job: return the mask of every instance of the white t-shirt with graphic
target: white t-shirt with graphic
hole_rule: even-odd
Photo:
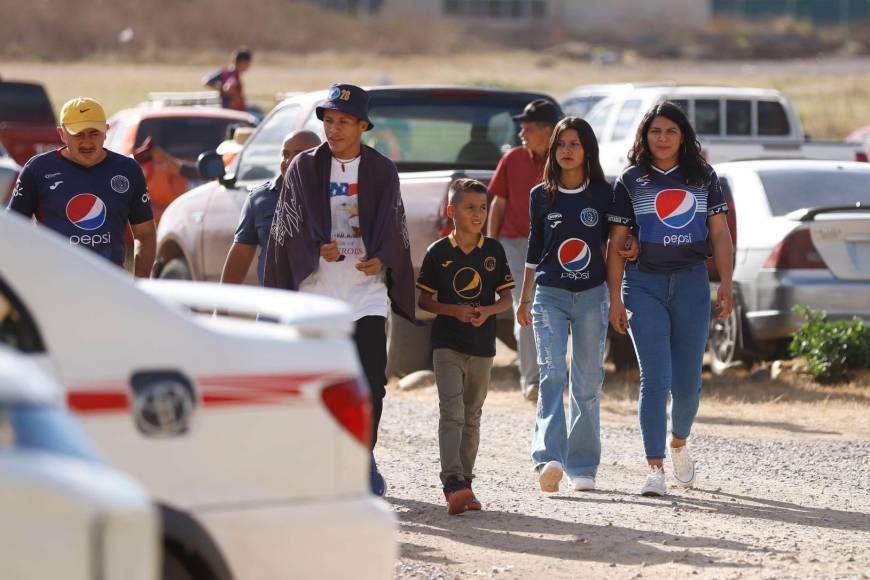
[[[383,271],[375,276],[368,276],[356,269],[357,262],[365,257],[365,249],[361,236],[358,206],[358,173],[360,157],[350,160],[340,160],[332,157],[329,191],[332,221],[332,235],[336,240],[342,259],[336,262],[328,262],[321,257],[317,269],[300,284],[299,291],[331,297],[350,303],[353,309],[355,320],[372,315],[387,317],[389,310],[389,301]]]

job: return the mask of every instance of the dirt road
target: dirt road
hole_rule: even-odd
[[[633,409],[637,375],[609,375],[602,407],[603,458],[596,492],[574,492],[564,479],[559,494],[540,494],[528,455],[534,410],[514,389],[515,373],[502,360],[485,407],[475,489],[485,510],[448,517],[438,481],[437,399],[434,387],[408,392],[389,392],[377,456],[389,483],[388,499],[401,517],[401,559],[396,568],[398,578],[508,577],[513,578],[640,578],[649,577],[868,578],[870,571],[870,389],[865,385],[822,388],[786,381],[752,381],[748,376],[704,382],[707,390],[691,442],[700,467],[697,488],[688,492],[669,484],[671,495],[661,500],[637,495],[644,476],[642,445]]]

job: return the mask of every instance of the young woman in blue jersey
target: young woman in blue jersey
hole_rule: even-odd
[[[517,318],[521,326],[533,324],[541,379],[532,446],[532,455],[542,492],[557,492],[564,472],[569,476],[576,490],[594,490],[597,470],[600,461],[599,400],[604,377],[603,358],[608,316],[608,298],[603,247],[608,237],[606,213],[611,202],[612,190],[605,180],[600,164],[597,140],[589,124],[576,116],[561,119],[554,129],[544,170],[544,182],[532,189],[530,196],[530,228],[529,245]],[[567,427],[562,393],[570,382],[570,415]],[[566,357],[569,328],[572,336],[571,373],[567,380]]]
[[[640,367],[639,418],[649,472],[640,493],[657,496],[667,493],[662,461],[666,454],[668,394],[672,398],[670,454],[677,483],[690,488],[695,480],[695,467],[686,444],[699,405],[703,354],[708,334],[710,305],[710,285],[705,261],[711,254],[722,279],[715,299],[719,317],[727,317],[732,307],[732,243],[726,219],[727,206],[714,171],[704,160],[694,131],[680,107],[668,102],[653,107],[643,119],[628,157],[631,165],[615,182],[613,205],[609,212],[612,244],[618,244],[635,224],[639,229],[640,255],[637,263],[625,263],[617,253],[608,254],[608,285],[610,289],[610,321],[616,332],[631,334]]]

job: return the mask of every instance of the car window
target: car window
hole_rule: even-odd
[[[393,160],[400,171],[409,171],[436,169],[494,169],[505,151],[519,144],[518,127],[511,117],[521,112],[529,99],[528,95],[516,95],[498,96],[487,93],[468,92],[434,91],[430,94],[373,95],[369,114],[375,128],[363,135],[363,143],[375,148]]]
[[[751,101],[745,100],[726,100],[726,134],[730,136],[742,136],[751,134]]]
[[[298,117],[301,111],[301,106],[297,104],[290,104],[276,110],[264,120],[258,131],[251,137],[242,154],[236,173],[239,181],[265,180],[272,179],[279,171],[282,144],[286,135],[296,127]]]
[[[669,101],[681,109],[688,118],[689,116],[689,105],[687,99],[669,99]]]
[[[563,110],[566,115],[584,117],[599,102],[604,99],[604,95],[597,95],[595,96],[588,96],[568,98],[567,100],[562,103]]]
[[[92,462],[102,462],[101,458],[77,421],[65,410],[53,406],[18,404],[16,405],[0,405],[0,453],[7,451],[20,451],[43,452],[86,460]]]
[[[8,201],[8,198],[15,183],[17,176],[17,171],[11,168],[0,166],[0,205],[5,206]]]
[[[11,82],[0,82],[0,121],[27,122],[36,122],[54,125],[55,121],[54,113],[47,95],[43,87],[35,84]]]
[[[641,104],[640,100],[633,99],[625,101],[618,114],[616,120],[612,136],[612,140],[616,141],[624,139],[631,134],[634,127],[637,114]]]
[[[695,130],[698,135],[720,135],[720,117],[719,100],[707,99],[695,99]]]
[[[221,142],[227,138],[227,129],[232,125],[241,124],[236,120],[232,119],[192,116],[184,117],[150,118],[140,121],[135,140],[135,147],[139,147],[148,137],[152,138],[154,144],[161,147],[176,157],[190,161],[195,161],[200,154],[206,151],[214,150]],[[246,122],[241,125],[250,126]]]
[[[599,141],[606,141],[604,134],[610,114],[614,104],[610,101],[606,101],[591,109],[589,114],[586,119],[592,128],[596,136]]]
[[[758,134],[770,136],[789,135],[790,129],[786,113],[782,105],[776,101],[758,101]]]
[[[8,285],[0,277],[0,344],[4,344],[18,351],[28,353],[41,352],[45,350],[38,330],[30,314],[18,298],[12,292]]]
[[[792,211],[805,208],[847,206],[854,207],[857,202],[865,206],[870,205],[870,189],[867,185],[870,180],[870,171],[849,171],[837,169],[826,170],[794,170],[771,169],[758,171],[773,215],[784,215]]]
[[[106,140],[104,144],[105,148],[120,154],[125,154],[124,147],[124,142],[131,128],[132,123],[129,118],[122,118],[111,120],[106,135]]]

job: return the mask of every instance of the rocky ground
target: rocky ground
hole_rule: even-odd
[[[634,415],[632,388],[636,389],[636,375],[609,375],[602,407],[603,458],[596,492],[574,492],[566,478],[557,494],[541,494],[527,457],[535,409],[514,390],[515,375],[508,358],[502,357],[485,407],[475,489],[485,511],[448,516],[438,480],[437,397],[433,386],[405,392],[393,387],[387,398],[377,457],[389,484],[387,499],[400,516],[401,558],[395,570],[398,578],[459,578],[474,577],[545,578],[607,577],[611,579],[654,577],[867,578],[870,572],[870,390],[865,385],[819,391],[803,382],[759,381],[757,373],[728,381],[707,379],[708,389],[691,442],[700,469],[696,489],[683,491],[670,481],[668,498],[644,498],[637,493],[645,474],[640,435]]]

